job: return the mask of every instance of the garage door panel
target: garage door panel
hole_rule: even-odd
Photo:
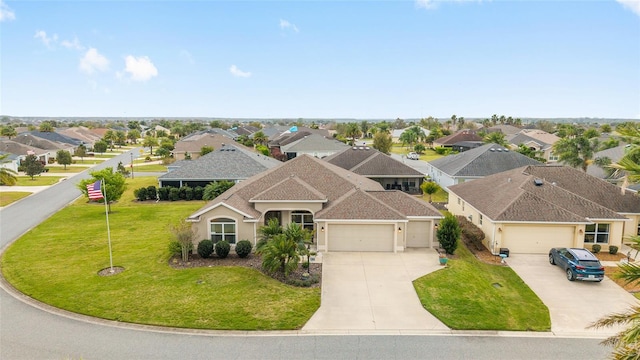
[[[423,221],[410,221],[407,226],[407,247],[429,247],[430,240],[431,222]]]
[[[393,251],[394,225],[378,225],[374,224],[368,225],[359,225],[333,224],[329,226],[328,241],[328,251],[353,251],[358,252],[362,251],[385,252],[389,252]]]
[[[536,254],[547,254],[550,249],[554,247],[573,247],[574,229],[572,226],[513,226],[509,225],[504,227],[502,238],[502,247],[508,248],[511,253]]]

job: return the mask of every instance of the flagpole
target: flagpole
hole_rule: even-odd
[[[112,254],[111,243],[110,230],[108,212],[108,201],[106,191],[106,185],[102,179],[102,184],[101,188],[103,192],[103,194],[105,205],[106,222],[107,226],[108,240],[109,253],[110,261],[110,272],[112,273],[114,272],[113,265]]]

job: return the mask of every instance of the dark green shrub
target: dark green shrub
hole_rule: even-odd
[[[593,244],[595,245],[592,245],[592,253],[596,254],[600,252],[601,250],[601,245],[597,244]]]
[[[186,190],[187,186],[183,186],[179,188],[179,199],[182,200],[186,200]]]
[[[444,218],[440,222],[436,235],[441,247],[445,250],[447,254],[453,254],[457,247],[458,243],[457,243],[461,236],[461,230],[456,217],[449,213],[447,213]]]
[[[172,187],[162,187],[158,189],[158,196],[161,201],[167,201],[169,200],[169,196],[170,188]]]
[[[169,200],[172,201],[176,201],[180,200],[180,192],[178,188],[172,187],[169,192]]]
[[[235,251],[238,256],[238,257],[243,258],[247,257],[251,252],[252,248],[252,243],[248,240],[241,240],[236,244],[235,249]]]
[[[169,244],[169,252],[171,256],[180,256],[181,254],[182,249],[180,243],[177,241],[171,241]]]
[[[147,200],[147,188],[142,187],[135,190],[134,191],[134,195],[139,201],[143,201]]]
[[[197,253],[203,258],[209,258],[212,253],[213,253],[214,249],[213,243],[210,239],[206,239],[199,242],[197,248]]]
[[[308,278],[304,279],[302,279],[294,277],[290,277],[285,280],[286,284],[298,287],[309,287],[314,284],[319,282],[319,275],[317,274],[310,274]]]
[[[618,251],[618,247],[613,245],[612,245],[610,246],[609,247],[609,254],[616,255]]]
[[[218,242],[215,245],[215,251],[216,255],[220,258],[226,258],[228,255],[230,251],[230,245],[227,241],[223,240]]]
[[[147,189],[147,199],[150,200],[157,200],[157,190],[155,186],[148,186]]]
[[[204,187],[198,186],[194,188],[193,197],[194,200],[202,200],[203,195],[204,191]]]
[[[303,268],[308,269],[309,267],[309,263],[307,262],[303,262],[302,265]]]
[[[185,200],[190,201],[194,199],[194,192],[193,188],[189,187],[186,187],[185,190]]]

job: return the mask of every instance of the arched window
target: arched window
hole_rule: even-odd
[[[236,224],[235,220],[227,218],[219,218],[211,220],[210,225],[210,229],[211,239],[214,244],[222,240],[226,240],[230,244],[236,244]]]

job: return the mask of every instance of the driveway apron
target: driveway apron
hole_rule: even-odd
[[[418,250],[409,250],[403,253],[323,253],[323,266],[321,306],[304,327],[303,330],[432,330],[449,330],[446,326],[423,308],[414,289],[412,281],[424,275],[439,269],[437,253],[432,249],[422,249]]]
[[[570,335],[574,334],[600,336],[608,336],[620,331],[623,327],[618,327],[595,329],[586,329],[590,324],[611,313],[626,312],[633,304],[637,304],[636,298],[607,277],[600,283],[576,281],[568,281],[562,268],[549,264],[547,255],[532,255],[516,254],[506,259],[509,265],[538,296],[549,309],[553,332],[558,335]]]

